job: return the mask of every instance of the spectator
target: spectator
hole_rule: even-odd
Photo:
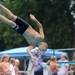
[[[15,59],[15,66],[14,64],[15,71],[15,75],[19,75],[19,69],[20,61],[17,59]]]
[[[43,69],[41,64],[42,62],[41,56],[38,54],[39,50],[36,46],[34,53],[34,55],[30,54],[31,56],[32,61],[31,59],[32,62],[30,63],[32,63],[30,73],[31,75],[34,69],[34,73],[32,74],[37,75],[43,75]]]
[[[2,64],[1,57],[0,59],[0,75],[3,75],[3,71]]]
[[[68,73],[69,65],[63,62],[68,62],[67,55],[66,54],[62,54],[60,60],[57,62],[61,62],[61,64],[59,64],[60,66],[58,73],[58,75],[68,75]]]
[[[13,58],[11,58],[10,61],[10,69],[11,75],[15,75],[15,71],[14,67],[15,63],[15,59]]]
[[[70,67],[70,75],[74,75],[75,75],[75,64],[71,64]],[[75,62],[75,52],[73,53],[73,57],[72,61]],[[72,74],[72,73],[73,73],[74,74]]]
[[[2,64],[3,74],[6,75],[10,75],[11,74],[10,71],[10,66],[9,59],[9,55],[5,54],[4,56],[3,54],[2,60]]]
[[[55,56],[52,56],[50,60],[50,64],[49,71],[51,75],[57,75],[57,71],[58,69],[57,65],[56,58]]]
[[[45,57],[43,57],[43,63],[42,61],[43,71],[43,75],[48,75],[49,70],[49,66],[47,61]]]
[[[31,65],[30,69],[31,67],[30,73],[31,71],[31,74],[36,75],[43,75],[43,71],[42,60],[42,55],[44,55],[44,53],[47,47],[48,47],[47,43],[43,42],[41,42],[38,48],[37,46],[34,50],[34,54],[33,55],[29,49],[28,51],[29,55],[30,55],[32,60],[30,60],[32,65]],[[40,52],[41,50],[42,52],[43,53]],[[29,65],[30,65],[30,64],[29,63]],[[33,72],[34,73],[32,73],[32,72]]]

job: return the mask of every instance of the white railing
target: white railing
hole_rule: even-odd
[[[19,71],[19,75],[28,75],[28,71]]]

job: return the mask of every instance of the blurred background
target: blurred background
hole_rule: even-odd
[[[54,55],[55,57],[59,51],[64,52],[59,54],[61,55],[57,57],[61,58],[61,56],[62,54],[66,52],[68,53],[66,57],[68,61],[74,61],[74,62],[67,62],[67,64],[75,64],[75,5],[75,0],[0,0],[0,3],[4,5],[12,11],[15,15],[19,16],[24,19],[34,28],[38,31],[38,27],[37,29],[35,24],[36,23],[34,23],[30,20],[29,15],[31,13],[41,22],[44,28],[45,37],[45,41],[48,43],[49,47],[48,46],[49,50],[48,51],[50,51],[51,48],[52,54],[52,55],[49,52],[48,53],[50,54],[45,54],[48,55],[49,59],[46,58],[46,61],[50,59],[51,56]],[[12,56],[16,57],[16,55],[19,59],[19,55],[21,60],[19,61],[24,65],[20,65],[20,70],[27,70],[29,59],[28,57],[27,59],[25,52],[25,48],[21,49],[20,47],[26,47],[28,45],[26,41],[22,36],[18,34],[13,30],[12,29],[9,24],[8,26],[7,24],[0,21],[0,55],[4,53],[6,53],[10,54],[11,58]],[[68,68],[68,71],[72,66],[74,74],[73,75],[75,75],[75,65],[73,65]],[[55,52],[56,50],[57,52],[57,53]],[[14,49],[16,48],[17,50]],[[70,74],[71,75],[72,75],[72,73]],[[2,14],[1,12],[0,14]],[[11,53],[12,51],[12,55]],[[24,52],[24,56],[23,54]],[[7,50],[9,51],[6,51]],[[1,52],[2,51],[4,52]],[[24,66],[24,69],[23,68]]]

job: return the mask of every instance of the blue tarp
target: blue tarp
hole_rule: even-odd
[[[9,57],[25,57],[29,56],[26,49],[28,47],[20,47],[22,48],[17,48],[8,50],[6,51],[0,52],[0,58],[3,54],[7,54],[11,56]],[[57,57],[60,57],[61,54],[65,52],[56,51],[56,49],[53,53],[53,49],[47,49],[45,53],[45,56],[48,57],[52,56],[53,54]],[[33,48],[32,53],[34,50]]]

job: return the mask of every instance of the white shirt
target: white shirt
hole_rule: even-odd
[[[69,65],[65,63],[61,63],[60,65],[59,63],[60,67],[58,73],[58,75],[65,75],[65,74],[68,70]],[[59,62],[63,62],[68,62],[68,60],[64,60],[64,61],[63,60],[59,60]]]
[[[11,75],[15,75],[15,70],[13,65],[11,63],[10,65],[10,69]]]
[[[28,75],[34,75],[34,67],[33,70],[31,71],[33,63],[32,63],[32,60],[29,61],[29,65],[28,65]],[[31,71],[31,72],[30,71]]]

